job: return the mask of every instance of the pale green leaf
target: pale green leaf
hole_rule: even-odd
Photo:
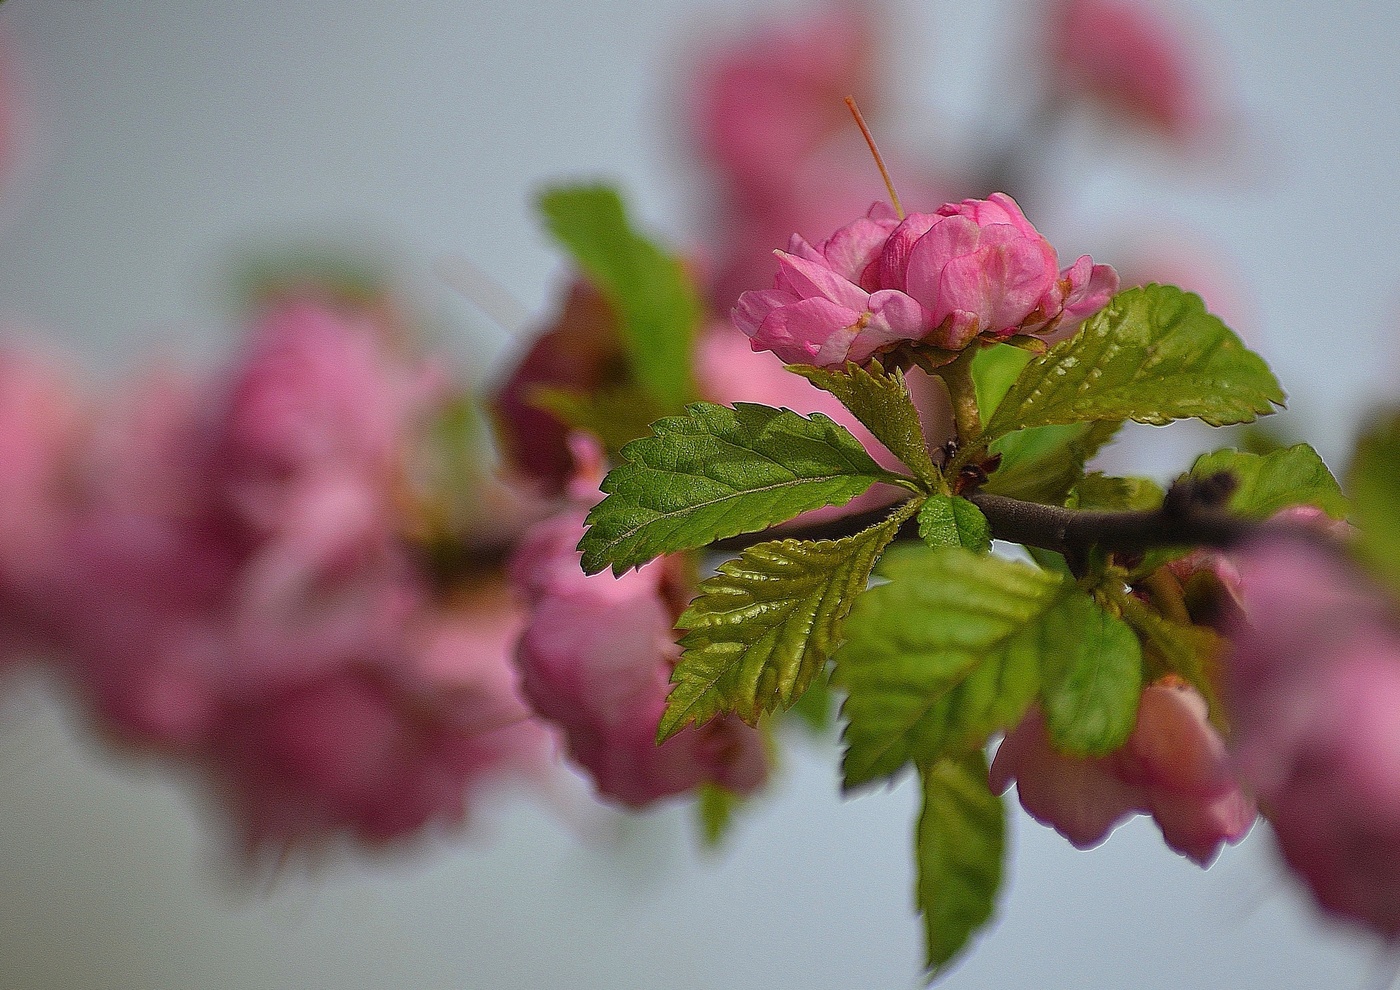
[[[1093,422],[1039,427],[1011,433],[992,444],[989,453],[1001,455],[1001,462],[982,489],[988,492],[1045,504],[1062,504],[1070,490],[1084,477],[1085,465],[1101,448],[1111,441],[1121,427],[1121,421],[1104,420]]]
[[[1191,468],[1190,476],[1199,479],[1224,471],[1230,472],[1240,482],[1227,503],[1232,512],[1252,518],[1265,519],[1286,507],[1300,505],[1316,506],[1332,517],[1340,519],[1347,515],[1348,505],[1339,485],[1318,454],[1308,444],[1300,444],[1262,455],[1226,449],[1202,455]]]
[[[977,552],[986,552],[990,547],[991,538],[990,525],[979,509],[967,499],[955,496],[933,495],[926,500],[918,515],[919,535],[929,547],[962,546]]]
[[[926,968],[930,980],[941,974],[966,946],[971,937],[991,920],[1002,881],[1005,853],[1005,809],[1002,799],[989,792],[987,759],[980,750],[944,759],[922,768],[923,801],[915,836],[916,879],[915,900],[923,919],[926,944]]]
[[[718,849],[732,824],[735,812],[743,802],[743,798],[728,789],[705,781],[697,789],[695,807],[700,834],[704,846],[710,849]]]
[[[570,429],[586,431],[597,437],[609,454],[616,455],[625,444],[650,433],[650,424],[667,414],[651,394],[635,384],[599,388],[591,393],[540,385],[530,390],[525,399],[529,404],[550,414]]]
[[[1263,360],[1247,349],[1219,319],[1207,313],[1200,297],[1170,286],[1150,285],[1121,292],[1073,336],[1032,361],[1014,383],[992,417],[984,435],[987,442],[1022,428],[1096,420],[1132,420],[1155,425],[1193,416],[1215,426],[1251,421],[1283,403],[1285,395]]]
[[[988,422],[1015,380],[1035,355],[1025,350],[1005,344],[998,344],[981,348],[974,357],[972,367],[975,395],[983,423]]]
[[[850,362],[842,372],[801,365],[789,365],[789,370],[808,379],[815,386],[832,394],[887,448],[913,471],[914,475],[930,487],[938,485],[939,472],[931,460],[920,419],[901,371],[897,368],[887,373],[876,363],[869,370]]]
[[[687,631],[679,643],[685,650],[672,675],[672,687],[657,733],[661,743],[687,725],[702,722],[731,711],[751,724],[773,708],[791,706],[823,669],[839,641],[841,623],[868,582],[875,561],[916,506],[910,502],[884,522],[849,537],[833,541],[782,540],[750,546],[700,585],[699,594],[676,624]]]
[[[1142,684],[1143,653],[1133,630],[1120,619],[1109,614],[1088,595],[1077,590],[1060,598],[1040,619],[1039,628],[1045,647],[1042,665],[1042,700],[1050,737],[1058,750],[1081,756],[1100,755],[1121,747],[1133,732]]]
[[[687,407],[686,415],[667,418],[652,424],[653,435],[628,443],[621,452],[626,462],[610,471],[601,486],[607,497],[589,512],[587,532],[580,544],[585,572],[596,573],[611,564],[616,574],[663,554],[706,546],[718,539],[763,529],[815,508],[846,503],[879,481],[904,484],[904,479],[881,468],[848,431],[819,412],[809,416],[742,402],[732,408],[698,402]]]
[[[1156,482],[1149,478],[1108,476],[1100,472],[1095,472],[1088,475],[1077,484],[1066,503],[1068,507],[1083,510],[1129,511],[1146,511],[1160,508],[1164,498],[1164,492]]]
[[[610,301],[619,315],[621,332],[636,379],[668,410],[676,410],[695,394],[690,374],[693,339],[703,312],[700,299],[680,259],[664,251],[632,228],[619,194],[608,186],[555,187],[542,192],[537,204],[550,232],[570,253],[591,282]]]
[[[1061,577],[1025,564],[957,548],[910,547],[886,554],[877,574],[890,580],[862,594],[843,626],[846,640],[836,655],[833,682],[847,691],[844,772],[847,789],[893,775],[909,762],[928,762],[946,754],[978,748],[994,733],[1017,722],[1039,689],[1043,645],[1035,624],[1066,587]]]
[[[1400,591],[1400,413],[1392,413],[1369,428],[1359,440],[1347,476],[1353,507],[1352,518],[1359,530],[1356,548],[1366,562],[1396,591]]]

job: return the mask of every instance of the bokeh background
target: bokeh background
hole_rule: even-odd
[[[494,309],[515,333],[546,308],[564,272],[529,207],[540,185],[566,177],[615,179],[650,227],[683,243],[701,219],[676,116],[677,70],[701,38],[802,10],[797,4],[562,2],[340,1],[5,0],[0,35],[24,90],[27,138],[20,167],[0,191],[0,313],[10,325],[75,353],[98,377],[159,359],[211,360],[232,346],[230,267],[250,249],[309,240],[350,245],[393,266],[481,376],[512,339],[440,277],[445,259],[466,258],[516,300]],[[42,682],[12,684],[0,713],[0,989],[45,988],[677,987],[830,988],[917,985],[921,941],[911,906],[912,787],[840,801],[835,742],[797,744],[777,786],[747,814],[720,853],[699,852],[684,808],[621,820],[561,796],[554,807],[525,797],[485,809],[473,829],[387,856],[341,859],[251,882],[228,864],[221,834],[178,778],[124,761],[90,739]],[[1392,3],[1332,0],[1281,8],[1261,0],[1218,0],[1173,8],[1198,29],[1236,125],[1228,145],[1186,155],[1131,145],[1107,150],[1089,135],[1045,149],[1070,190],[1039,223],[1068,256],[1087,250],[1112,263],[1115,243],[1200,244],[1207,268],[1238,290],[1241,330],[1272,362],[1292,397],[1283,429],[1309,439],[1339,469],[1354,425],[1372,403],[1400,389],[1400,116],[1400,8]],[[1015,862],[1000,921],[945,987],[1364,987],[1386,978],[1394,961],[1371,941],[1321,924],[1276,867],[1264,827],[1204,873],[1165,850],[1150,821],[1131,821],[1095,852],[1081,853],[1016,812]],[[889,0],[889,49],[880,55],[916,132],[941,153],[971,155],[1020,67],[1027,3]],[[1165,475],[1203,438],[1180,430],[1137,460]]]

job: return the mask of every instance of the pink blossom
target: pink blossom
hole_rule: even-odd
[[[570,757],[588,772],[600,794],[632,807],[641,807],[709,781],[744,795],[761,786],[766,776],[766,762],[759,733],[730,716],[683,730],[658,747],[655,738],[669,689],[670,673],[680,654],[676,641],[672,564],[664,558],[617,578],[608,573],[584,575],[575,546],[583,532],[583,512],[575,511],[544,521],[527,534],[511,564],[512,581],[530,603],[530,617],[516,655],[525,695],[537,714],[562,728]]]
[[[1094,98],[1178,140],[1197,136],[1210,122],[1207,88],[1202,67],[1189,42],[1148,4],[1126,0],[1066,0],[1060,3],[1052,30],[1051,47],[1056,84],[1062,91]]]
[[[0,502],[6,509],[0,516],[0,576],[28,569],[61,523],[72,502],[72,486],[75,464],[88,423],[85,407],[70,376],[53,361],[11,346],[0,349],[0,478]]]
[[[1002,794],[1014,779],[1021,804],[1037,821],[1054,828],[1081,849],[1096,846],[1125,818],[1138,813],[1153,815],[1169,847],[1205,867],[1214,859],[1223,843],[1236,843],[1249,831],[1256,814],[1253,801],[1245,796],[1230,771],[1224,743],[1207,720],[1205,702],[1195,690],[1170,680],[1150,685],[1142,694],[1136,726],[1125,747],[1103,757],[1083,758],[1059,753],[1050,742],[1043,715],[1037,706],[1004,738],[991,767],[991,786]]]
[[[879,286],[904,291],[926,310],[927,340],[938,347],[955,351],[966,346],[980,333],[999,338],[1018,333],[1047,333],[1071,329],[1104,306],[1118,287],[1117,275],[1110,266],[1094,265],[1087,254],[1060,272],[1055,250],[1025,217],[1012,197],[996,192],[986,200],[971,199],[943,206],[933,214],[910,214],[890,236],[881,258]]]
[[[795,236],[787,252],[778,252],[779,270],[772,289],[743,293],[732,314],[735,325],[751,338],[753,349],[770,349],[786,362],[837,368],[903,345],[924,343],[945,352],[963,349],[980,335],[998,339],[1019,333],[1047,333],[1071,329],[1104,306],[1119,284],[1115,271],[1084,256],[1060,272],[1054,248],[1031,226],[1011,197],[998,193],[987,199],[945,205],[933,214],[912,213],[900,223],[878,203],[866,217],[847,225],[814,248]]]
[[[494,781],[544,774],[553,741],[519,696],[511,653],[522,622],[502,586],[484,594],[480,573],[470,588],[454,586],[450,605],[429,586],[405,533],[418,531],[409,470],[428,421],[447,398],[430,363],[396,346],[377,319],[304,300],[283,300],[258,325],[252,347],[225,373],[200,386],[171,375],[155,377],[111,402],[73,463],[70,504],[39,566],[23,587],[56,663],[89,704],[99,730],[125,743],[177,758],[202,778],[213,781],[252,846],[346,837],[378,843],[462,818],[477,790]]]
[[[882,289],[874,265],[899,222],[887,205],[876,203],[866,216],[846,225],[814,247],[797,234],[792,237],[787,252],[777,251],[779,270],[772,289],[743,292],[732,314],[734,324],[750,338],[754,350],[771,350],[785,362],[840,368],[849,361],[864,362],[881,350],[903,342],[920,340],[931,328],[919,306],[906,294]]]
[[[1241,777],[1258,793],[1286,862],[1303,879],[1326,912],[1360,922],[1390,939],[1400,938],[1400,730],[1400,633],[1394,626],[1386,596],[1333,549],[1296,539],[1274,539],[1249,546],[1234,554],[1241,577],[1243,616],[1235,622],[1227,695],[1234,728],[1231,746]]]

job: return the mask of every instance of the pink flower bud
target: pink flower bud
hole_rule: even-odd
[[[631,807],[642,807],[710,781],[739,793],[750,793],[766,779],[766,762],[759,733],[731,717],[717,719],[703,726],[687,728],[658,747],[656,734],[669,689],[670,673],[680,653],[674,630],[676,611],[670,600],[668,563],[664,558],[616,578],[609,573],[583,575],[575,548],[583,532],[583,512],[574,512],[544,521],[527,535],[510,567],[513,581],[532,607],[517,655],[524,693],[536,713],[563,729],[570,757],[588,772],[600,793]]]
[[[1335,550],[1318,543],[1278,539],[1247,546],[1233,555],[1241,577],[1243,615],[1234,625],[1227,697],[1235,731],[1230,745],[1241,776],[1259,795],[1286,863],[1306,882],[1324,911],[1362,923],[1390,939],[1400,938],[1400,718],[1400,631],[1394,627],[1389,599]]]
[[[1099,845],[1120,822],[1137,812],[1153,815],[1169,847],[1205,867],[1214,859],[1223,843],[1236,843],[1249,831],[1256,814],[1254,803],[1243,794],[1230,771],[1223,741],[1206,719],[1206,703],[1193,688],[1165,680],[1148,687],[1142,695],[1136,726],[1125,747],[1103,757],[1083,758],[1059,753],[1050,743],[1043,715],[1037,706],[1004,738],[991,767],[991,785],[996,792],[1003,793],[1014,779],[1022,806],[1038,821],[1053,828],[1081,849]]]

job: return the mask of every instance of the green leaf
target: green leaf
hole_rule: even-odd
[[[990,548],[991,537],[990,526],[986,518],[974,504],[962,497],[935,495],[928,497],[918,515],[919,535],[929,547],[960,546],[978,552],[987,552]]]
[[[1048,647],[1043,655],[1042,669],[1044,710],[1051,740],[1060,751],[1082,756],[1101,755],[1123,746],[1134,729],[1142,684],[1143,653],[1133,630],[1121,620],[1107,613],[1087,594],[1077,591],[1062,597],[1040,620],[1041,634]]]
[[[706,546],[716,540],[766,528],[814,508],[844,504],[878,482],[909,483],[879,466],[849,432],[819,412],[809,416],[742,402],[732,409],[708,403],[688,405],[686,415],[662,419],[652,425],[653,435],[626,444],[621,453],[626,462],[610,471],[600,487],[608,496],[588,513],[588,529],[580,544],[585,572],[594,574],[611,564],[616,574],[663,554]]]
[[[939,474],[930,457],[921,422],[900,369],[887,373],[875,362],[869,371],[854,363],[848,363],[844,371],[835,371],[800,365],[787,366],[789,370],[808,379],[815,386],[832,394],[887,448],[913,471],[914,475],[932,489],[939,485]]]
[[[987,423],[1014,382],[1034,356],[1025,350],[1004,344],[997,344],[980,349],[973,359],[972,372],[975,394],[983,423]]]
[[[1010,389],[989,422],[984,437],[989,442],[1021,428],[1095,420],[1132,420],[1155,425],[1193,416],[1215,426],[1251,421],[1283,403],[1285,396],[1270,369],[1217,318],[1207,313],[1199,296],[1169,286],[1151,285],[1120,292],[1074,336],[1032,361]]]
[[[705,848],[716,849],[721,845],[732,822],[735,811],[744,802],[742,797],[727,789],[706,781],[697,788],[695,807],[702,840]]]
[[[1347,475],[1353,506],[1352,518],[1359,530],[1356,550],[1375,572],[1395,590],[1400,591],[1400,413],[1392,413],[1370,427],[1360,438]]]
[[[667,414],[651,394],[634,384],[601,388],[591,393],[546,386],[534,387],[527,396],[528,403],[550,414],[571,429],[587,431],[597,437],[609,454],[616,455],[627,442],[648,435],[651,423]]]
[[[915,835],[916,882],[915,901],[924,921],[927,976],[932,979],[942,973],[966,946],[970,938],[992,918],[1002,879],[1005,850],[1005,808],[1002,799],[989,792],[987,759],[981,751],[937,761],[922,770],[923,803]]]
[[[1306,505],[1315,506],[1334,518],[1344,518],[1348,510],[1347,501],[1339,485],[1315,450],[1306,444],[1300,444],[1264,455],[1225,449],[1202,455],[1191,468],[1190,476],[1199,479],[1227,470],[1238,479],[1239,485],[1228,501],[1228,507],[1233,513],[1264,520],[1287,506]]]
[[[672,675],[673,684],[658,730],[658,744],[689,724],[705,722],[723,712],[733,712],[750,724],[778,706],[790,707],[826,665],[839,640],[841,623],[868,582],[873,564],[917,505],[911,501],[883,522],[852,536],[833,541],[782,540],[755,545],[719,567],[717,574],[701,583],[698,596],[680,618],[676,626],[687,631],[679,643],[685,650]]]
[[[1209,628],[1172,621],[1152,610],[1138,598],[1126,594],[1115,599],[1122,609],[1123,618],[1139,637],[1144,648],[1147,676],[1153,680],[1166,674],[1176,674],[1196,688],[1207,702],[1211,720],[1224,731],[1227,722],[1218,687],[1221,681],[1221,663],[1226,647],[1225,640]]]
[[[834,705],[834,695],[829,686],[829,675],[825,667],[813,678],[806,691],[793,703],[788,713],[798,719],[809,733],[818,737],[825,737],[833,725],[835,712]]]
[[[566,248],[595,287],[611,302],[620,316],[621,330],[637,380],[668,410],[678,409],[695,394],[690,374],[692,342],[702,314],[700,299],[681,261],[639,234],[631,225],[618,192],[604,185],[547,188],[538,199],[539,209],[551,234]]]
[[[1076,486],[1066,504],[1071,508],[1086,510],[1129,511],[1150,511],[1160,507],[1164,499],[1164,491],[1153,479],[1141,477],[1117,477],[1095,472],[1088,475]]]
[[[846,641],[836,655],[833,683],[847,690],[844,771],[847,790],[894,774],[909,762],[929,762],[949,753],[979,748],[992,733],[1016,723],[1039,689],[1041,656],[1046,647],[1037,632],[1037,621],[1067,587],[1061,577],[1028,565],[958,548],[909,547],[887,553],[877,573],[890,580],[859,597],[844,626]]]
[[[1085,464],[1104,446],[1111,441],[1121,427],[1121,422],[1115,419],[1094,422],[1040,427],[1014,432],[996,441],[990,448],[991,454],[1001,454],[1002,461],[983,488],[988,492],[1045,504],[1062,504],[1070,490],[1084,477]]]

